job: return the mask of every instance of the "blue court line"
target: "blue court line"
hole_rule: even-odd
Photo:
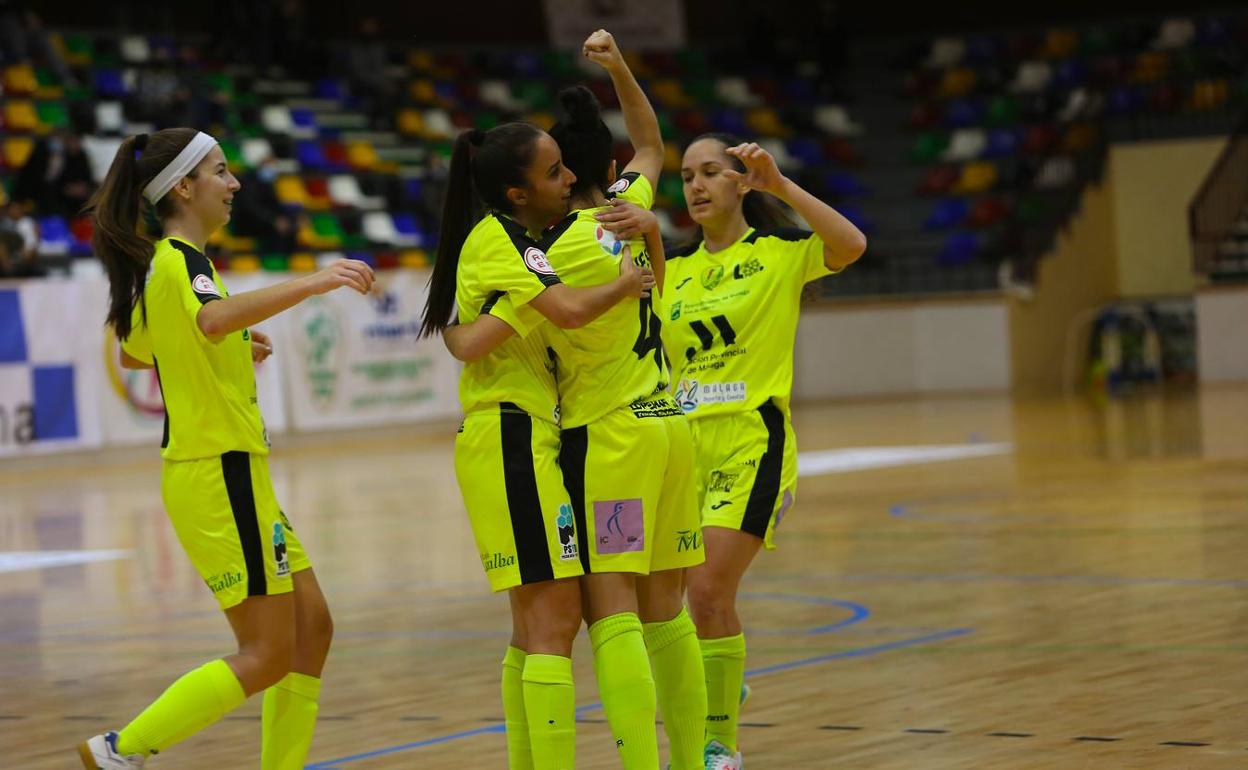
[[[751,670],[746,672],[746,677],[752,677],[829,662],[833,660],[865,657],[894,650],[962,636],[973,633],[974,628],[956,628],[912,638],[812,657]],[[305,766],[305,770],[341,770],[338,766],[347,763],[440,744],[485,734],[505,732],[505,726],[501,723],[354,755]],[[601,708],[601,703],[592,703],[577,708],[576,713],[582,715]]]
[[[764,593],[744,592],[739,594],[739,598],[782,602],[786,601],[824,606],[833,606],[847,609],[852,613],[849,618],[829,625],[819,626],[805,630],[804,633],[813,635],[830,633],[865,621],[870,615],[870,610],[864,605],[854,602],[811,595],[799,595],[776,593]]]
[[[1020,583],[1084,583],[1106,585],[1180,587],[1213,587],[1248,588],[1248,580],[1238,579],[1177,578],[1167,577],[1137,577],[1102,575],[1025,575],[965,574],[914,574],[862,573],[857,574],[835,574],[820,576],[822,581],[889,582],[918,582],[985,583],[997,582]],[[788,576],[791,579],[810,576]]]

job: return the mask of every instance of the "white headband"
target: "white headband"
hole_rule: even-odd
[[[195,136],[179,154],[144,187],[143,195],[151,204],[155,204],[182,178],[191,172],[217,143],[215,139],[206,133],[198,132]]]

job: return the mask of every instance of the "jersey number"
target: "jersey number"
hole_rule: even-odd
[[[648,355],[652,355],[661,375],[663,371],[663,353],[661,339],[661,322],[653,311],[651,298],[640,298],[639,307],[639,319],[640,325],[639,334],[633,348],[639,360],[645,359]]]
[[[719,332],[725,346],[731,346],[736,342],[737,336],[735,331],[724,314],[711,317],[710,321]],[[701,342],[701,351],[709,351],[714,345],[715,341],[713,332],[700,320],[690,321],[690,326]],[[689,347],[686,351],[686,360],[691,360],[699,351],[693,347]]]

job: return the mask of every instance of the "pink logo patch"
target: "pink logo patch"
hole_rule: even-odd
[[[211,278],[204,274],[198,274],[193,281],[193,287],[196,292],[203,294],[209,294],[217,296],[221,296],[220,292]]]
[[[644,550],[644,520],[642,499],[629,499],[628,500],[594,501],[594,511],[596,550],[598,554],[611,554],[640,551]]]
[[[528,268],[537,273],[547,275],[555,275],[555,272],[548,260],[545,253],[536,247],[529,247],[524,253],[523,258],[525,263]]]

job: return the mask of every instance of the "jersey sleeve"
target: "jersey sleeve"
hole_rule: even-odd
[[[768,240],[768,247],[785,253],[790,260],[794,270],[800,271],[803,285],[833,273],[826,265],[824,259],[824,243],[818,235],[810,231],[794,228],[781,228],[761,235]]]
[[[502,321],[512,328],[519,337],[524,338],[545,320],[543,315],[527,304],[516,307],[508,295],[502,292],[495,292],[483,306],[480,315],[490,315]]]
[[[646,209],[652,208],[654,201],[654,191],[648,179],[638,172],[628,172],[623,174],[607,189],[607,198],[618,198]]]
[[[149,329],[144,322],[143,303],[139,302],[133,309],[131,321],[131,331],[126,340],[121,343],[122,350],[131,357],[151,366],[154,362],[154,357]]]
[[[169,259],[161,262],[161,269],[166,273],[161,277],[172,293],[171,300],[180,305],[190,318],[195,319],[202,307],[212,301],[223,299],[224,294],[216,282],[213,266],[206,256],[191,248],[173,243],[181,259]]]
[[[526,305],[550,286],[561,283],[559,276],[548,260],[545,251],[535,245],[526,245],[499,249],[488,255],[483,255],[479,275],[482,285],[507,294],[514,306]]]

